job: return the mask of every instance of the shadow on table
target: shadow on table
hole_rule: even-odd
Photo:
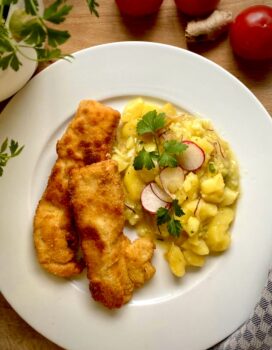
[[[154,14],[146,16],[140,17],[135,17],[122,15],[121,19],[128,32],[134,37],[139,40],[144,38],[148,32],[150,32],[155,25],[156,22],[158,18],[158,13],[154,13]]]

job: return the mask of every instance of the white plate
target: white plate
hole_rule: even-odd
[[[0,220],[1,224],[0,245],[0,275],[1,291],[17,312],[33,327],[54,342],[68,349],[123,350],[205,349],[226,337],[245,321],[259,297],[267,275],[272,253],[272,224],[270,204],[272,195],[271,179],[272,159],[272,124],[268,114],[254,96],[236,79],[217,65],[193,53],[166,45],[136,42],[124,42],[90,48],[77,53],[73,63],[57,62],[36,76],[7,106],[0,119],[0,141],[8,136],[17,140],[26,147],[20,156],[10,162],[0,182]],[[80,100],[87,98],[97,99],[119,109],[132,97],[138,95],[168,101],[211,119],[217,129],[231,144],[239,160],[242,178],[242,193],[238,206],[237,217],[232,231],[233,241],[230,251],[215,258],[209,258],[205,268],[187,274],[184,279],[176,280],[170,275],[159,248],[156,252],[155,261],[157,273],[151,282],[134,294],[133,300],[121,309],[111,312],[91,300],[84,276],[74,280],[61,280],[45,273],[36,262],[32,239],[32,220],[34,211],[55,158],[55,143],[75,111]]]

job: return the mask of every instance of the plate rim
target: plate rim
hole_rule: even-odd
[[[128,42],[118,42],[106,44],[103,44],[80,50],[75,53],[74,54],[76,58],[87,53],[92,50],[99,49],[107,49],[113,47],[117,47],[136,46],[141,48],[144,46],[155,47],[153,46],[169,49],[169,48],[178,52],[182,52],[187,55],[198,56],[198,59],[206,61],[210,65],[218,69],[229,76],[233,80],[240,85],[240,87],[247,91],[251,99],[253,98],[262,112],[267,116],[270,121],[272,126],[272,122],[269,113],[253,93],[238,79],[226,70],[217,64],[204,57],[184,49],[172,46],[167,44],[163,44],[157,43],[132,41]],[[51,70],[57,69],[58,65],[61,65],[65,62],[61,61],[58,61],[37,74],[32,80],[42,79],[38,77],[48,74],[47,72]],[[29,320],[25,321],[40,333],[47,337],[49,337],[45,333],[38,329],[29,322]],[[1,114],[5,112],[9,107],[14,98],[8,103],[8,104],[5,108]],[[11,305],[13,305],[12,301],[10,301],[8,296],[4,295],[4,296]],[[54,340],[51,340],[62,347],[63,345],[59,343]],[[28,84],[23,90],[28,89]],[[23,319],[25,319],[22,315],[18,312]]]

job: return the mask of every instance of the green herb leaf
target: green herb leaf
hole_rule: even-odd
[[[8,154],[3,154],[1,155],[0,153],[0,166],[2,166],[2,167],[6,165],[9,158]]]
[[[8,138],[6,138],[2,144],[1,146],[0,153],[2,153],[7,149],[8,143]]]
[[[157,210],[156,215],[157,225],[161,225],[171,220],[171,217],[169,213],[169,210],[163,207],[161,207]]]
[[[8,143],[8,138],[6,138],[2,144],[0,150],[0,177],[2,176],[4,171],[3,167],[6,166],[7,162],[12,158],[18,156],[21,152],[23,150],[24,146],[19,147],[19,143],[13,140],[10,141],[9,146]],[[6,153],[7,147],[9,150],[10,154]]]
[[[30,45],[37,46],[37,47],[42,46],[46,39],[46,31],[42,24],[39,20],[34,18],[35,19],[31,19],[28,23],[26,23],[24,28],[21,33],[23,37],[24,41]]]
[[[15,4],[19,1],[17,0],[2,0],[2,4],[4,5],[8,5]]]
[[[39,6],[38,1],[36,0],[24,0],[25,6],[25,8],[26,12],[32,15],[36,15],[38,14]]]
[[[173,199],[172,205],[174,212],[176,216],[181,217],[183,214],[184,216],[184,213],[182,209],[179,204],[177,199],[175,199],[174,201]]]
[[[165,152],[161,154],[159,160],[159,165],[162,167],[177,167],[178,163],[177,159],[173,156]]]
[[[91,13],[92,14],[93,14],[97,17],[99,17],[99,13],[98,12],[97,7],[99,7],[99,3],[95,0],[87,0],[87,2],[89,9]]]
[[[48,42],[49,46],[56,47],[59,45],[63,44],[65,42],[69,39],[70,35],[67,31],[63,31],[57,30],[51,28],[47,28]]]
[[[11,52],[14,50],[13,47],[9,41],[9,38],[0,33],[0,53]]]
[[[158,130],[165,126],[165,115],[164,113],[160,113],[158,114],[156,110],[149,112],[145,114],[137,124],[137,132],[140,136],[141,135],[148,133],[154,133]]]
[[[135,158],[133,164],[135,170],[140,170],[144,168],[148,169],[149,170],[155,167],[155,165],[154,161],[157,157],[157,154],[154,152],[148,152],[143,148],[138,154]]]
[[[68,15],[71,10],[73,6],[67,5],[65,4],[66,2],[66,0],[57,0],[44,10],[43,18],[48,21],[52,23],[57,24],[61,23],[65,21],[65,17]],[[63,3],[63,6],[60,5],[62,5]]]
[[[62,58],[66,59],[71,56],[62,53],[58,46],[66,42],[70,35],[67,31],[51,28],[47,26],[47,21],[56,24],[63,22],[73,6],[66,5],[66,0],[56,0],[49,6],[45,9],[43,17],[39,13],[39,5],[37,0],[24,0],[25,7],[14,11],[10,20],[8,30],[0,19],[0,69],[6,69],[10,67],[16,71],[18,70],[21,64],[16,52],[20,52],[20,48],[24,46],[21,42],[23,41],[36,50],[38,61],[45,61]],[[7,3],[18,2],[15,0],[4,0],[4,4]]]
[[[17,156],[21,153],[24,148],[24,146],[22,146],[11,156],[13,157]]]
[[[12,156],[16,151],[17,150],[19,145],[18,142],[17,142],[13,140],[11,140],[9,147],[9,149]]]
[[[168,231],[170,234],[171,235],[175,237],[179,237],[180,234],[182,230],[182,227],[180,221],[172,218],[171,219],[168,223],[167,226]]]
[[[185,151],[188,147],[185,143],[184,145],[183,143],[176,140],[171,140],[164,142],[164,150],[168,153],[176,155],[178,155]]]
[[[38,59],[38,61],[46,61],[55,60],[60,58],[64,59],[68,61],[72,58],[74,57],[70,55],[62,53],[60,49],[58,48],[51,49],[47,48],[47,49],[36,48],[37,55]]]
[[[167,229],[170,235],[177,237],[179,236],[182,230],[182,226],[180,220],[175,219],[175,216],[181,217],[184,213],[178,202],[178,200],[174,199],[169,208],[166,208],[162,207],[158,209],[156,213],[156,217],[157,225],[161,225],[167,223]]]
[[[4,56],[0,57],[0,68],[4,69],[3,70],[7,69],[8,66],[10,66],[14,69],[12,70],[18,71],[19,67],[21,64],[21,63],[18,58],[15,52],[13,52],[9,54]]]

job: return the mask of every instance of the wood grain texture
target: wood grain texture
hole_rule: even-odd
[[[174,45],[178,47],[187,48],[184,36],[184,30],[187,20],[177,12],[173,0],[165,0],[158,14],[149,17],[138,19],[127,19],[121,17],[115,4],[114,0],[97,0],[100,4],[99,11],[100,15],[99,19],[90,15],[85,0],[68,0],[74,7],[66,22],[61,26],[71,32],[71,39],[63,46],[63,50],[68,53],[72,53],[81,49],[100,44],[118,41],[136,40],[157,42]],[[193,51],[204,56],[220,65],[242,81],[264,105],[270,114],[272,114],[272,63],[261,64],[257,63],[246,63],[234,57],[226,35],[220,40],[212,44],[203,44],[188,48]],[[60,350],[61,348],[46,339],[30,327],[22,320],[0,294],[0,349],[7,350]],[[272,0],[257,1],[251,0],[221,0],[219,8],[231,10],[235,16],[241,10],[253,4],[263,4],[272,5]],[[0,112],[4,107],[6,102],[0,104]],[[44,64],[38,69],[41,70],[48,65]],[[45,5],[51,2],[46,0]]]

